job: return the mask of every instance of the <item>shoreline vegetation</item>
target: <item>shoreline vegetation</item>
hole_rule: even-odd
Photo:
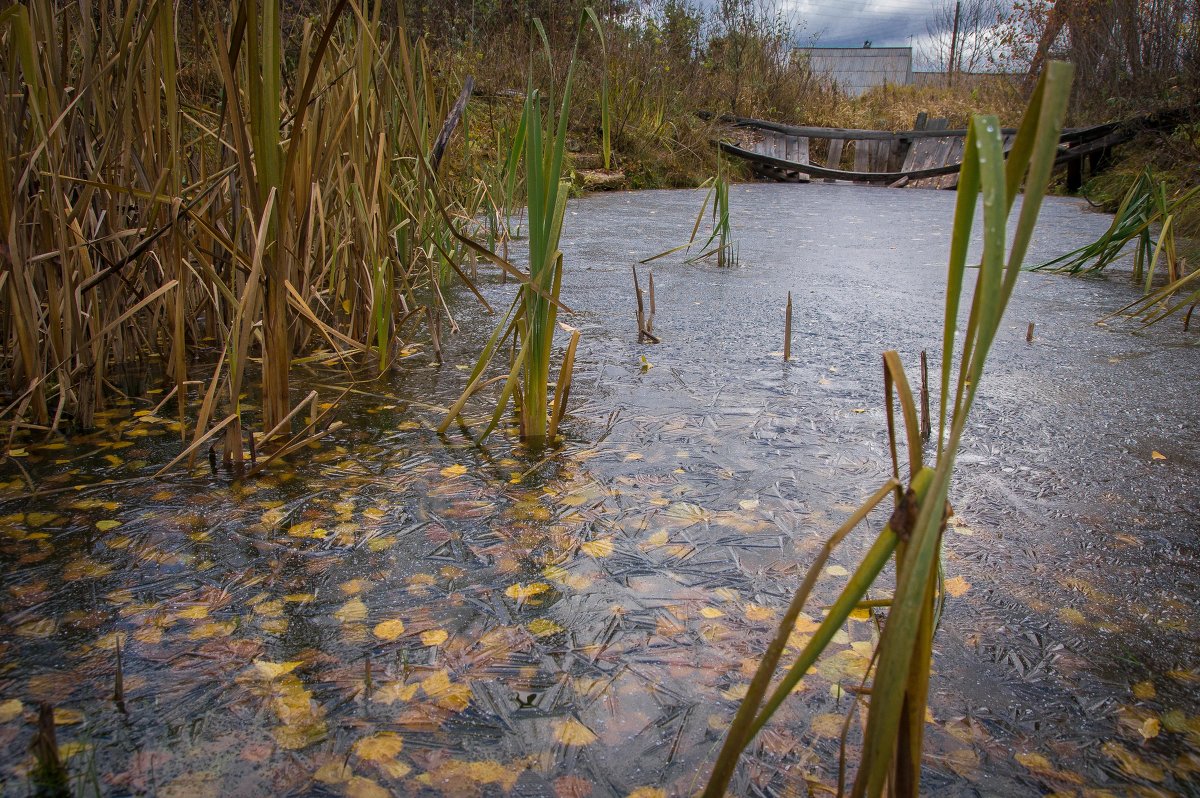
[[[770,3],[727,0],[706,8],[674,0],[610,4],[597,10],[571,59],[584,10],[581,3],[545,4],[515,18],[497,5],[452,3],[407,10],[404,4],[243,0],[223,15],[200,4],[102,3],[67,7],[39,0],[0,11],[0,33],[6,45],[0,215],[5,221],[0,315],[8,389],[0,413],[9,435],[91,429],[96,412],[150,374],[169,391],[189,464],[207,444],[236,467],[264,452],[292,449],[328,427],[312,413],[301,434],[290,431],[300,408],[290,399],[289,363],[298,356],[360,361],[383,374],[413,341],[429,342],[439,361],[441,331],[458,329],[447,293],[455,286],[484,301],[475,284],[482,267],[529,285],[529,277],[504,257],[509,239],[524,234],[525,85],[549,98],[575,68],[575,100],[562,139],[561,176],[571,190],[698,186],[717,172],[716,129],[696,112],[715,111],[817,125],[905,128],[921,110],[946,116],[957,126],[986,110],[1008,126],[1018,121],[1028,91],[1020,79],[977,80],[954,87],[889,87],[852,100],[811,70],[793,48],[797,21]],[[1194,69],[1163,78],[1145,71],[1126,76],[1089,42],[1082,19],[1043,18],[1026,8],[1009,24],[1003,46],[1033,61],[1064,48],[1108,82],[1083,81],[1068,111],[1068,124],[1119,117],[1137,108],[1183,103],[1195,93]],[[1200,127],[1193,121],[1123,148],[1116,165],[1088,186],[1102,204],[1113,207],[1147,166],[1155,166],[1169,195],[1192,188]],[[443,154],[442,126],[465,83],[474,80],[474,94]],[[1172,219],[1185,251],[1198,226],[1194,206]],[[1195,31],[1160,58],[1195,66]],[[260,411],[251,431],[239,404],[255,374]],[[1043,41],[1055,25],[1067,25],[1067,44]],[[184,412],[188,395],[203,398],[198,416]],[[1135,88],[1118,103],[1106,94]]]

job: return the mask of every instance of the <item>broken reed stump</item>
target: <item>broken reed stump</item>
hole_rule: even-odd
[[[785,315],[785,334],[783,354],[784,361],[788,362],[790,358],[792,331],[792,300],[791,293],[789,290],[788,294]]]
[[[37,726],[30,748],[35,761],[35,765],[31,775],[36,795],[55,798],[70,796],[68,774],[66,768],[62,761],[56,738],[54,712],[52,706],[47,702],[42,702],[39,707]]]
[[[928,376],[927,355],[925,350],[922,350],[920,355],[921,365],[921,385],[920,396],[921,404],[920,427],[921,435],[924,440],[928,440],[931,434],[931,428],[929,410],[929,395]]]
[[[440,309],[432,306],[426,306],[426,312],[427,324],[430,332],[434,358],[434,362],[439,366],[443,364],[443,359],[441,346]]]
[[[655,287],[652,269],[649,275],[648,282],[650,312],[647,320],[646,331],[651,334],[653,333],[653,324],[656,311],[655,292]]]
[[[633,275],[637,306],[638,343],[661,343],[660,339],[652,333],[655,307],[653,276],[651,272],[649,285],[650,295],[650,313],[648,318],[646,314],[644,297],[635,266],[633,266]]]
[[[123,673],[120,638],[117,636],[115,649],[116,655],[116,668],[114,680],[114,690],[113,699],[119,711],[125,714],[126,710],[124,700]]]

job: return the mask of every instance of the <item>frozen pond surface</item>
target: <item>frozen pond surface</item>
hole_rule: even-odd
[[[160,482],[142,480],[5,501],[0,509],[0,774],[6,795],[30,792],[28,745],[39,700],[54,703],[82,795],[427,795],[620,796],[692,795],[702,784],[728,721],[781,611],[821,543],[888,475],[880,352],[896,348],[914,377],[923,348],[936,376],[952,193],[817,184],[732,187],[738,268],[656,260],[658,345],[637,345],[630,264],[686,240],[704,194],[692,191],[617,193],[572,201],[564,234],[566,321],[582,330],[566,446],[550,460],[530,459],[501,434],[476,448],[456,429],[443,441],[431,432],[467,375],[416,352],[394,376],[360,383],[340,414],[348,428],[286,469],[237,485],[225,474]],[[1023,274],[990,361],[950,497],[956,511],[944,548],[950,598],[936,642],[924,789],[930,795],[1103,795],[1191,793],[1200,774],[1199,404],[1195,392],[1196,337],[1170,324],[1140,335],[1126,322],[1094,323],[1137,295],[1122,274],[1096,280]],[[874,623],[854,619],[747,756],[733,787],[739,795],[808,795],[836,782],[837,736],[877,637]],[[149,474],[179,450],[168,419],[134,414],[158,404],[153,395],[110,412],[107,428],[79,443],[30,446],[26,465],[44,490]],[[1110,221],[1074,200],[1047,200],[1029,260],[1037,263],[1095,238]],[[838,551],[796,636],[811,630],[869,540],[863,530]],[[468,363],[492,324],[463,300],[461,324],[473,332],[449,338],[450,363]],[[332,399],[339,375],[315,368],[295,385]],[[793,361],[782,364],[783,305],[793,291]],[[125,714],[112,704],[116,641],[123,649]],[[514,289],[491,282],[485,292],[500,308]],[[17,472],[3,475],[14,498],[24,487]]]

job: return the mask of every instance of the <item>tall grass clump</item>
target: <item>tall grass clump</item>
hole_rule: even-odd
[[[729,184],[725,171],[724,160],[718,153],[716,174],[703,182],[699,187],[708,189],[687,242],[640,261],[645,264],[680,251],[690,251],[694,245],[706,213],[710,214],[711,228],[708,237],[700,247],[697,254],[687,259],[688,264],[715,257],[718,267],[737,265],[737,248],[732,236]]]
[[[1147,166],[1131,184],[1116,211],[1110,227],[1094,242],[1034,267],[1035,270],[1048,270],[1075,274],[1100,272],[1124,255],[1128,244],[1134,243],[1133,280],[1143,283],[1143,291],[1149,294],[1160,259],[1165,263],[1168,281],[1174,282],[1182,276],[1175,236],[1175,223],[1188,203],[1200,193],[1200,185],[1170,199],[1166,183],[1155,178],[1153,171]],[[1152,236],[1155,226],[1158,230],[1157,240]]]
[[[0,357],[11,387],[0,412],[10,430],[88,429],[107,402],[159,378],[174,396],[182,443],[194,446],[221,430],[226,458],[234,463],[274,435],[287,439],[296,413],[289,376],[295,357],[315,353],[382,372],[394,361],[408,319],[453,320],[445,289],[457,283],[483,299],[459,264],[467,255],[486,258],[524,283],[528,278],[472,239],[482,196],[439,169],[432,151],[459,84],[441,75],[425,42],[381,23],[382,5],[334,0],[326,17],[286,26],[281,0],[242,0],[180,17],[180,7],[152,0],[64,5],[47,0],[32,0],[0,10],[0,225],[0,334],[7,343]],[[242,430],[245,388],[258,376],[258,441]],[[299,27],[290,42],[279,31]]]
[[[438,429],[443,433],[459,415],[467,399],[484,385],[484,372],[498,349],[511,340],[511,365],[490,423],[480,438],[485,438],[497,426],[510,399],[514,400],[519,417],[521,439],[535,449],[553,441],[569,389],[570,369],[579,332],[574,332],[560,372],[553,417],[550,413],[548,389],[552,347],[563,274],[563,252],[558,248],[570,185],[561,178],[576,64],[574,53],[567,68],[560,108],[555,117],[551,95],[547,97],[550,111],[542,112],[542,92],[534,87],[531,68],[523,111],[525,181],[529,256],[529,275],[509,313],[488,342],[468,382],[468,386]],[[546,57],[550,61],[549,42],[539,21],[534,22],[544,41]]]
[[[851,789],[852,796],[918,796],[932,643],[942,599],[940,549],[949,506],[947,502],[955,459],[1003,313],[1015,286],[1049,180],[1069,94],[1072,66],[1056,61],[1048,65],[1031,98],[1006,165],[999,121],[995,116],[975,116],[969,126],[953,224],[944,321],[938,435],[933,465],[926,464],[915,401],[898,354],[890,351],[883,355],[885,395],[893,474],[830,538],[811,566],[782,619],[732,723],[704,793],[707,798],[724,796],[741,754],[776,711],[868,593],[889,560],[895,563],[895,585],[874,661],[872,686],[862,693],[869,708],[860,758]],[[829,555],[889,494],[894,501],[892,514],[807,645],[771,690],[771,683],[789,638]],[[964,333],[957,336],[974,212],[983,193],[983,250]],[[1022,182],[1026,193],[1013,239],[1006,254],[1006,223]],[[903,472],[898,453],[894,403],[899,398],[908,462]],[[957,379],[953,374],[957,346]]]

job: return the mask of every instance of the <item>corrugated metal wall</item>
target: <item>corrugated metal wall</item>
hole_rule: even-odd
[[[796,49],[797,53],[807,57],[814,73],[825,75],[834,81],[839,88],[852,96],[859,96],[871,88],[885,84],[908,85],[913,82],[912,59],[912,49],[908,47],[854,48],[833,48],[804,47]]]

